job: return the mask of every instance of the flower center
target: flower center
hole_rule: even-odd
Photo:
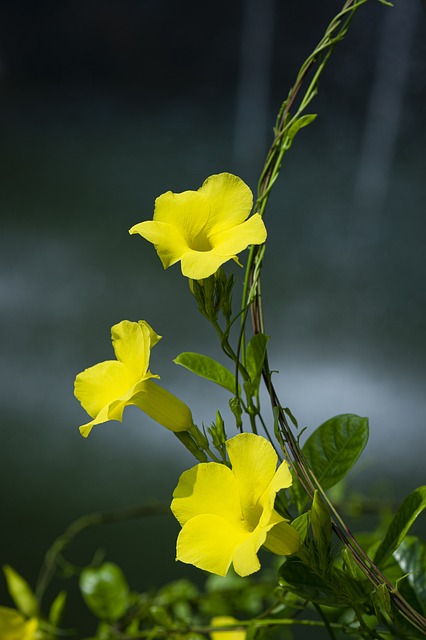
[[[252,505],[248,508],[244,509],[243,515],[244,521],[244,525],[247,530],[251,532],[255,530],[259,523],[263,509],[258,503],[257,505]]]
[[[189,247],[193,250],[203,252],[211,251],[213,247],[209,239],[204,232],[200,232],[196,237],[191,239],[188,243]]]

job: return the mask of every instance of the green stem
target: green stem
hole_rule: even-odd
[[[216,320],[211,320],[212,323],[220,339],[222,348],[224,352],[236,365],[236,377],[235,375],[236,382],[235,395],[240,401],[245,411],[249,416],[251,428],[253,433],[257,434],[256,416],[259,412],[253,402],[253,399],[249,393],[246,393],[246,406],[242,401],[239,395],[238,388],[238,373],[240,370],[245,382],[250,382],[250,375],[245,367],[241,362],[238,355],[234,351],[229,342],[228,336],[228,332],[223,332],[219,324]]]
[[[218,322],[211,320],[212,323],[220,339],[221,345],[224,352],[236,365],[243,375],[244,381],[250,381],[250,376],[246,369],[240,361],[237,356],[229,342],[227,332],[223,332]]]
[[[330,637],[333,640],[337,640],[330,622],[327,618],[319,604],[315,603],[314,602],[314,607],[317,611],[324,623],[324,625],[328,632]]]

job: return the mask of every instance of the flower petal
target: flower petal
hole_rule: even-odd
[[[162,338],[162,336],[161,336],[155,332],[149,324],[145,321],[139,320],[138,322],[140,325],[144,325],[148,330],[149,334],[150,346],[151,350]]]
[[[151,340],[158,341],[159,337],[145,321],[133,322],[124,320],[112,327],[111,332],[113,347],[117,359],[125,365],[129,373],[130,386],[143,379],[146,375],[148,370],[150,354]]]
[[[298,552],[300,545],[300,537],[296,529],[287,522],[284,521],[277,524],[268,532],[264,546],[277,555],[290,555]]]
[[[175,226],[189,244],[194,240],[205,227],[209,220],[210,204],[201,190],[195,191],[189,190],[181,193],[174,193],[169,191],[157,198],[155,202],[154,221],[165,223]]]
[[[242,541],[240,545],[235,550],[233,556],[233,564],[235,572],[239,575],[243,577],[250,575],[260,569],[260,564],[257,553],[265,541],[267,534],[267,530],[258,526],[246,539]]]
[[[151,380],[146,380],[136,386],[137,392],[129,401],[128,404],[135,405],[157,422],[163,426],[175,432],[186,431],[192,426],[193,422],[191,411],[187,405],[178,398]]]
[[[278,468],[272,480],[270,485],[271,491],[277,493],[279,490],[290,487],[292,484],[293,479],[287,462],[283,461]]]
[[[225,576],[230,566],[235,549],[251,534],[247,531],[216,515],[204,514],[190,519],[183,527],[178,537],[177,544],[177,560],[196,566],[201,569],[220,575]]]
[[[126,406],[126,402],[121,400],[115,400],[101,409],[101,410],[93,420],[79,427],[80,432],[83,437],[88,437],[92,429],[95,425],[105,423],[105,422],[115,420],[121,422],[123,413]]]
[[[209,177],[198,191],[201,194],[208,200],[210,207],[210,213],[208,222],[205,228],[206,233],[209,235],[231,229],[246,220],[251,210],[253,203],[253,196],[249,187],[238,177],[229,173],[221,173]]]
[[[95,425],[114,420],[121,422],[123,413],[126,406],[133,405],[138,406],[143,403],[139,399],[141,394],[146,396],[146,385],[152,384],[148,378],[138,382],[127,390],[117,399],[104,406],[94,419],[80,427],[80,432],[84,437],[88,436],[91,430]],[[158,403],[164,402],[166,396],[169,401],[171,395],[177,402],[175,409],[179,411],[177,418],[178,422],[173,422],[174,426],[184,426],[178,420],[183,420],[183,416],[187,415],[182,406],[178,406],[179,400],[160,387],[156,387],[165,393],[156,398]],[[141,406],[140,408],[151,417],[155,417],[149,412],[150,408],[154,412],[155,401],[152,397],[155,393],[155,388],[150,400],[145,400],[145,409]],[[148,372],[149,378],[158,378],[158,376],[153,375]],[[167,416],[163,416],[165,422],[169,423]],[[161,410],[158,410],[158,417],[162,416]],[[182,403],[188,412],[190,410]],[[191,417],[191,426],[192,424],[192,415]]]
[[[39,637],[37,631],[39,627],[39,623],[37,618],[31,618],[26,622],[25,626],[25,630],[20,640],[35,640]]]
[[[198,191],[187,191],[175,194],[170,191],[160,196],[156,201],[153,221],[146,221],[133,226],[130,230],[130,234],[137,233],[153,243],[165,269],[181,260],[182,274],[197,281],[206,278],[215,273],[224,262],[233,259],[238,262],[236,254],[244,249],[250,244],[261,244],[266,238],[266,231],[262,221],[258,214],[244,224],[251,210],[253,198],[249,187],[238,177],[228,173],[223,173],[209,177]],[[214,250],[215,246],[219,247],[218,251]]]
[[[0,606],[0,638],[3,640],[31,640],[35,639],[38,626],[38,620],[33,618],[26,620],[23,615],[16,610],[6,607]]]
[[[188,251],[181,257],[181,267],[183,275],[194,280],[199,280],[207,278],[215,273],[221,265],[234,257],[233,255],[225,256],[217,255],[215,251],[208,251],[204,252],[198,251]]]
[[[276,473],[277,455],[272,446],[265,438],[251,433],[242,433],[227,441],[226,445],[233,472],[238,486],[243,514],[245,519],[257,526],[262,512],[260,500],[265,491],[269,486]]]
[[[226,256],[237,254],[244,250],[251,244],[261,244],[265,242],[267,237],[267,232],[262,219],[257,212],[246,221],[232,228],[210,236],[209,239],[213,247],[216,254]]]
[[[80,402],[83,407],[91,417],[95,418],[103,408],[107,406],[113,401],[121,397],[131,386],[128,370],[123,363],[116,361],[105,361],[89,368],[78,374],[75,380],[74,391],[75,396]]]
[[[275,523],[284,519],[279,514],[274,511],[274,506],[276,494],[282,489],[287,488],[292,485],[292,477],[287,462],[283,461],[277,470],[271,482],[266,489],[259,501],[263,508],[263,512],[260,519],[260,523],[262,526],[266,526],[272,523],[275,517]]]
[[[177,486],[173,494],[173,500],[171,504],[171,510],[182,526],[192,518],[201,514],[207,514],[219,516],[223,519],[236,525],[241,522],[241,512],[236,480],[231,470],[223,464],[212,462],[199,464],[186,471],[181,475]]]
[[[129,231],[130,234],[136,234],[137,233],[149,241],[153,243],[165,269],[171,266],[180,260],[184,253],[188,251],[189,246],[181,232],[176,226],[166,223],[154,221],[146,221],[135,225]]]

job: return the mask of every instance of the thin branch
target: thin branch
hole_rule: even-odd
[[[35,590],[35,595],[40,603],[47,588],[57,568],[59,559],[65,550],[71,543],[77,535],[90,528],[101,525],[119,522],[126,520],[144,517],[169,514],[170,510],[170,505],[158,504],[130,507],[118,510],[89,514],[80,518],[72,523],[61,536],[56,539],[46,553],[44,560],[37,582]]]

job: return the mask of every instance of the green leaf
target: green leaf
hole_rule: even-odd
[[[199,593],[198,588],[193,583],[186,579],[180,579],[167,584],[158,591],[156,598],[156,604],[162,606],[166,606],[174,603],[180,600],[188,600],[195,599]]]
[[[368,441],[368,419],[351,414],[341,414],[330,419],[324,423],[313,432],[302,448],[303,453],[309,466],[324,490],[329,489],[343,479],[359,457]],[[300,510],[307,504],[308,497],[301,486],[300,482],[296,480],[293,485],[293,491]]]
[[[351,579],[359,581],[365,581],[365,577],[361,570],[355,561],[351,551],[347,547],[343,547],[341,551],[341,555],[343,563],[343,573],[347,572]]]
[[[292,521],[291,524],[297,531],[302,541],[306,540],[308,536],[308,532],[310,520],[310,511],[306,511],[308,512],[303,513]]]
[[[25,617],[30,618],[38,615],[39,608],[37,600],[31,588],[25,579],[19,574],[9,565],[4,565],[3,570],[6,580],[8,590],[17,608]]]
[[[67,597],[67,593],[63,590],[58,593],[50,608],[49,613],[49,622],[51,626],[55,628],[59,626],[63,611],[66,601]]]
[[[375,553],[374,560],[374,564],[381,564],[396,550],[403,540],[411,526],[426,506],[426,486],[422,486],[413,491],[410,495],[406,497],[392,520],[385,536],[382,542]]]
[[[270,337],[262,333],[258,333],[251,338],[248,344],[246,352],[246,367],[251,379],[251,387],[254,392],[259,384],[263,365],[266,353],[266,349],[269,338]]]
[[[372,600],[376,615],[379,620],[382,618],[381,613],[379,603],[390,617],[392,614],[390,597],[390,593],[387,585],[384,583],[380,584],[372,594]]]
[[[323,570],[327,569],[330,561],[331,553],[331,540],[332,530],[330,513],[321,496],[316,489],[315,491],[311,511],[311,525],[314,539],[316,543],[320,566]]]
[[[278,580],[281,587],[294,593],[303,599],[320,604],[335,606],[346,603],[346,600],[337,588],[333,588],[333,585],[327,582],[299,559],[295,557],[286,560],[279,570]]]
[[[226,367],[209,357],[201,354],[190,352],[183,352],[174,359],[175,363],[184,367],[199,376],[214,382],[234,394],[236,390],[236,383],[234,374],[229,371]]]
[[[302,116],[295,121],[290,127],[287,133],[288,145],[290,147],[295,136],[299,131],[301,129],[307,126],[317,118],[317,114],[308,114]]]
[[[129,587],[120,567],[112,563],[105,563],[98,568],[87,568],[83,570],[80,576],[80,589],[86,603],[89,608],[96,616],[102,620],[115,621],[124,615],[129,605]]]
[[[422,607],[424,615],[426,612],[426,544],[414,536],[407,536],[395,551],[393,555],[403,571],[407,574],[407,578],[414,591],[417,598]]]
[[[229,405],[232,412],[235,418],[236,422],[237,429],[238,429],[243,426],[242,425],[242,415],[243,411],[242,409],[240,400],[237,397],[233,396],[229,401]]]
[[[154,604],[150,608],[150,614],[154,620],[156,624],[168,628],[166,627],[172,626],[173,622],[166,608],[162,606]]]
[[[289,407],[283,407],[283,409],[286,414],[290,419],[293,425],[298,429],[298,424],[297,420],[292,412]]]

